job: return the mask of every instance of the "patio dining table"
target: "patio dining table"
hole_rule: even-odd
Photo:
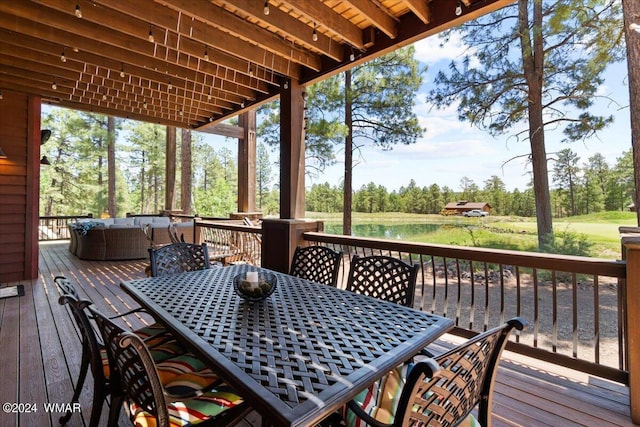
[[[262,302],[249,302],[236,295],[232,282],[236,275],[250,271],[266,271],[255,266],[239,265],[191,272],[177,275],[122,282],[123,289],[207,361],[269,424],[277,426],[309,426],[325,418],[391,369],[405,361],[453,327],[453,322],[446,318],[276,272],[278,284],[273,294]]]

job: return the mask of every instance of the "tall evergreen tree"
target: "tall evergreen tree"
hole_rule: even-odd
[[[576,203],[579,167],[578,163],[580,159],[577,154],[570,149],[564,149],[559,152],[553,168],[553,181],[558,187],[561,193],[565,193],[568,198],[568,207],[569,215],[577,215],[577,208]]]
[[[306,137],[305,151],[309,166],[320,172],[335,160],[334,148],[338,144],[344,141],[345,168],[344,185],[343,234],[351,234],[351,209],[353,157],[364,145],[369,144],[385,150],[392,149],[393,145],[414,143],[424,133],[413,110],[415,96],[421,84],[424,70],[414,58],[415,47],[411,46],[383,56],[307,88]],[[277,113],[263,109],[267,116],[258,130],[268,144],[276,144],[278,140]]]
[[[107,211],[110,217],[116,217],[118,213],[117,208],[116,179],[116,121],[115,117],[109,116],[107,124],[107,165],[108,187],[108,192]]]
[[[451,64],[448,72],[440,72],[435,79],[436,86],[429,94],[428,99],[441,109],[458,102],[458,117],[488,131],[493,135],[501,135],[523,123],[527,124],[526,136],[517,129],[515,137],[528,139],[531,151],[530,155],[535,193],[539,248],[549,247],[553,239],[552,213],[548,181],[547,156],[545,145],[545,128],[563,126],[566,141],[584,140],[611,123],[614,118],[595,115],[589,112],[599,94],[598,90],[603,80],[602,75],[607,65],[622,58],[620,23],[621,12],[619,3],[594,0],[519,0],[515,4],[479,18],[455,30],[469,48],[464,58]]]
[[[623,20],[625,35],[627,54],[627,63],[629,79],[629,91],[631,134],[633,155],[634,187],[635,187],[633,200],[635,204],[638,225],[640,226],[640,118],[640,31],[631,27],[632,24],[639,25],[638,19],[640,16],[640,1],[628,0],[622,2],[623,6],[624,20]]]
[[[264,199],[268,193],[272,177],[272,166],[267,147],[261,142],[257,144],[256,151],[256,176],[258,208],[262,209]]]

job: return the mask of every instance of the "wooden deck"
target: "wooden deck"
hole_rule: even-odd
[[[118,287],[121,281],[144,276],[145,261],[123,262],[82,261],[69,254],[66,242],[41,243],[38,280],[21,282],[25,289],[25,296],[0,299],[0,403],[19,403],[25,406],[13,409],[36,409],[37,411],[18,413],[0,412],[0,427],[25,426],[57,426],[60,412],[46,408],[45,404],[67,404],[72,394],[72,382],[76,379],[79,366],[80,351],[77,331],[65,308],[58,304],[58,293],[53,281],[56,275],[66,275],[80,286],[82,294],[90,299],[106,314],[114,314],[135,307],[135,303]],[[623,386],[562,368],[506,353],[499,371],[494,399],[494,426],[632,426],[629,416],[628,391]],[[91,381],[89,378],[80,402],[82,412],[72,416],[68,426],[84,426],[89,417],[91,405]],[[128,318],[128,327],[141,327],[147,320],[143,318]],[[258,425],[258,417],[250,417],[244,425]],[[447,336],[438,345],[446,346],[456,338]],[[123,415],[120,425],[129,425]],[[3,287],[19,283],[1,283]]]

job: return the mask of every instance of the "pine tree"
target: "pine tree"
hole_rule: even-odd
[[[606,64],[623,59],[620,25],[621,10],[619,3],[594,0],[518,0],[515,4],[484,16],[447,33],[445,37],[450,37],[453,32],[459,33],[463,42],[469,49],[462,60],[452,62],[447,72],[443,71],[436,76],[436,85],[427,98],[440,109],[457,104],[459,118],[487,131],[494,136],[501,135],[515,128],[515,138],[529,140],[536,205],[539,247],[543,249],[553,242],[552,216],[545,143],[545,128],[564,126],[563,131],[567,141],[585,140],[612,122],[613,117],[593,115],[589,111],[597,98]],[[528,127],[522,132],[521,124]]]

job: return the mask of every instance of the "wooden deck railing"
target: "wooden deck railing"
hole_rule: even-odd
[[[626,262],[580,257],[490,249],[412,243],[380,239],[372,239],[307,232],[302,237],[311,244],[323,244],[346,252],[339,279],[345,284],[350,256],[386,253],[421,265],[416,296],[416,308],[452,318],[456,324],[455,333],[466,336],[483,331],[513,316],[522,316],[529,321],[530,327],[510,344],[510,349],[538,358],[626,384],[629,380],[625,318]],[[242,262],[261,265],[261,227],[250,226],[236,220],[203,220],[198,218],[195,224],[199,241],[208,243],[210,255],[225,263]],[[80,216],[64,217],[42,217],[40,226],[56,232],[57,238],[64,238],[67,222]],[[41,239],[46,240],[47,236],[41,234]]]
[[[39,225],[38,229],[39,241],[64,240],[70,239],[69,231],[67,225],[69,223],[81,218],[93,218],[93,215],[90,213],[85,215],[55,216],[41,216],[39,219]]]
[[[261,228],[256,226],[249,226],[238,220],[218,220],[214,221],[204,220],[198,220],[196,223],[197,230],[195,234],[199,236],[199,242],[207,243],[210,257],[215,259],[219,259],[223,264],[238,262],[244,262],[259,266],[261,261]]]
[[[455,321],[457,334],[469,336],[494,326],[513,316],[523,316],[530,324],[529,329],[515,337],[515,341],[509,344],[510,349],[527,355],[622,383],[628,384],[624,312],[626,266],[625,262],[582,257],[442,245],[432,245],[334,235],[308,231],[303,238],[310,243],[326,245],[346,253],[339,279],[345,282],[351,255],[387,254],[421,266],[416,294],[416,308],[448,317]]]

